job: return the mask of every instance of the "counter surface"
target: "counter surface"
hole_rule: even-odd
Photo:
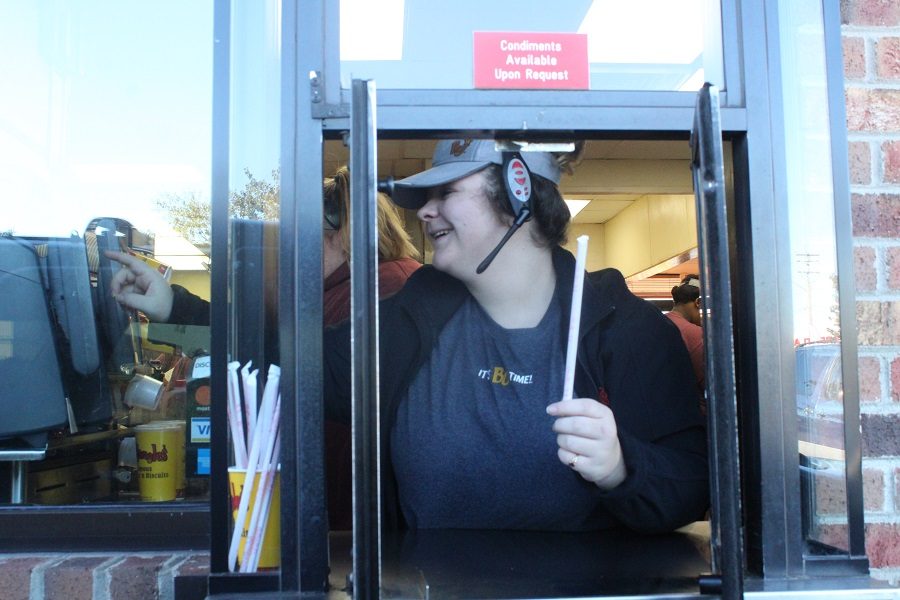
[[[533,598],[591,598],[664,599],[715,598],[700,594],[697,576],[710,572],[709,527],[704,521],[665,535],[641,535],[624,531],[575,533],[465,530],[422,530],[414,532],[385,532],[383,542],[381,598],[468,598],[491,599]],[[745,579],[745,598],[800,600],[843,599],[900,600],[900,590],[863,576],[775,581]],[[332,532],[329,537],[331,566],[329,599],[350,599],[346,580],[352,564],[351,532]],[[316,596],[272,592],[258,594],[214,595],[215,600],[247,599],[268,600],[299,600]]]
[[[697,576],[710,570],[708,528],[698,525],[671,534],[650,536],[621,531],[573,533],[508,531],[427,530],[384,534],[383,545],[382,598],[464,597],[477,598],[620,596],[664,596],[674,594],[693,594],[698,592]],[[336,533],[331,536],[331,597],[346,597],[346,576],[352,562],[349,533]]]

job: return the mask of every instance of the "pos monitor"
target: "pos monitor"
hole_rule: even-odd
[[[85,242],[82,238],[74,236],[69,238],[49,238],[41,242],[40,247],[45,258],[44,268],[46,285],[55,326],[57,355],[59,356],[64,388],[72,410],[73,427],[81,432],[104,427],[112,417],[112,401],[106,374],[105,360],[109,354],[98,335],[97,316],[103,317],[105,313],[94,299],[95,291],[92,287]]]
[[[115,379],[127,381],[134,365],[142,361],[139,331],[136,316],[123,309],[112,297],[109,286],[118,266],[103,255],[103,249],[127,250],[130,225],[118,219],[98,219],[93,222],[84,237],[0,237],[0,345],[0,436],[0,446],[20,448],[45,445],[50,431],[68,426],[69,433],[87,433],[109,428],[114,407],[109,383]]]
[[[22,448],[37,448],[46,444],[49,431],[67,423],[67,412],[60,368],[56,351],[54,324],[51,319],[39,259],[34,247],[26,241],[8,237],[0,237],[0,311],[0,412],[4,416],[0,421],[0,444]]]

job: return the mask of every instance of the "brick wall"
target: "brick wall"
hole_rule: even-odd
[[[900,582],[900,0],[841,0],[841,6],[855,264],[860,367],[860,393],[863,428],[863,451],[866,545],[874,576],[895,583]]]
[[[0,597],[4,600],[175,600],[175,576],[204,575],[209,572],[209,556],[204,553],[103,554],[99,553],[0,555]]]

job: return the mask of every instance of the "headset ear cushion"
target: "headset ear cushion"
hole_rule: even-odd
[[[512,213],[518,218],[524,208],[529,211],[525,214],[530,214],[530,201],[532,193],[532,180],[529,168],[518,152],[503,152],[502,174],[504,186]]]

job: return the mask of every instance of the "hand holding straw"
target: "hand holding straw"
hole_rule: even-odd
[[[239,468],[246,468],[247,458],[240,395],[237,368],[241,365],[237,362],[230,362],[227,366],[228,373],[227,384],[227,412],[235,458],[235,466]]]
[[[242,489],[237,517],[235,518],[228,558],[229,571],[234,572],[244,522],[246,518],[251,494],[252,483],[255,478],[258,467],[262,444],[261,440],[263,436],[254,436],[247,464],[245,475],[245,483]],[[265,428],[271,421],[278,394],[278,381],[280,377],[280,369],[275,365],[270,365],[269,374],[263,395],[262,404],[258,418],[257,429],[262,424]]]
[[[249,448],[252,444],[252,440],[256,427],[258,409],[257,402],[257,377],[258,369],[251,372],[250,369],[252,361],[248,361],[241,370],[243,388],[244,408],[246,416],[247,430],[247,439],[246,446]]]
[[[585,269],[587,247],[589,236],[583,235],[577,238],[577,250],[571,306],[564,383],[563,401],[573,398],[574,376],[576,362],[580,323],[584,273]]]

